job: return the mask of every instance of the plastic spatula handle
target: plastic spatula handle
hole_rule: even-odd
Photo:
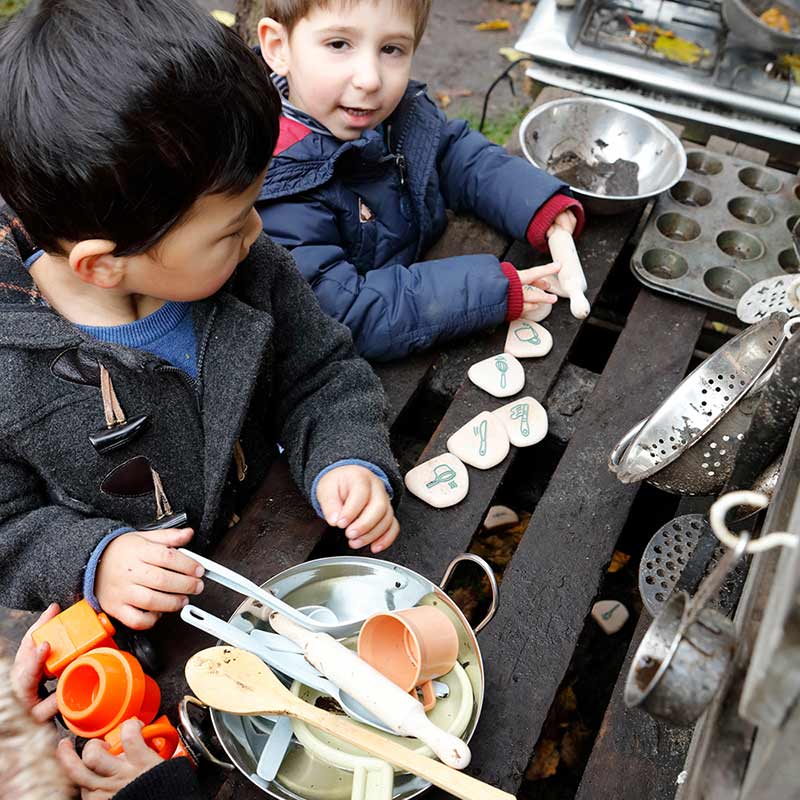
[[[557,276],[558,282],[570,300],[570,307],[572,315],[579,319],[584,319],[589,315],[590,305],[585,295],[587,284],[580,260],[571,234],[560,228],[556,228],[547,241],[553,260],[560,262],[561,268]]]
[[[326,634],[315,633],[303,628],[279,613],[272,613],[269,620],[274,630],[302,647],[307,660],[331,681],[400,735],[416,737],[428,745],[443,762],[457,769],[464,769],[472,758],[468,745],[460,739],[436,726],[427,716],[421,703],[399,687],[350,650]]]

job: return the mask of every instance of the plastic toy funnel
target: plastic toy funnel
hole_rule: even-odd
[[[77,735],[87,738],[102,737],[130,717],[139,717],[145,724],[153,720],[160,702],[160,691],[156,683],[144,674],[138,661],[128,653],[110,648],[98,648],[74,660],[62,673],[56,689],[58,707],[68,728]]]

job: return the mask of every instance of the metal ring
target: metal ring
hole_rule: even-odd
[[[492,593],[492,599],[490,607],[486,615],[480,623],[472,628],[475,634],[479,633],[491,620],[494,616],[497,610],[499,599],[499,591],[496,579],[492,567],[481,557],[472,553],[462,553],[454,558],[447,567],[440,583],[440,588],[444,591],[457,565],[462,562],[466,561],[470,561],[478,565],[484,572],[488,578]]]
[[[787,340],[791,339],[795,332],[795,329],[800,322],[800,317],[792,316],[784,325],[783,330],[784,338]],[[794,289],[794,297],[797,297],[797,288],[800,283],[800,281],[796,281],[791,285]],[[797,309],[799,306],[793,300],[792,303]]]
[[[769,497],[765,494],[748,490],[741,490],[728,493],[719,498],[712,506],[709,513],[709,519],[713,532],[722,543],[729,548],[733,549],[737,547],[740,538],[731,532],[728,528],[725,521],[728,512],[733,508],[740,505],[762,509],[769,505]],[[781,532],[768,534],[748,543],[745,552],[749,554],[765,551],[780,546],[797,547],[800,537],[796,534]]]
[[[188,708],[189,704],[194,705],[205,710],[209,707],[197,698],[189,695],[185,695],[179,704],[178,713],[180,724],[182,731],[193,747],[204,757],[214,764],[229,770],[235,769],[234,765],[229,762],[221,760],[212,753],[202,739],[202,735],[195,729],[189,714]]]

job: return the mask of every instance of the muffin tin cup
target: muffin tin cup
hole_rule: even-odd
[[[692,148],[687,154],[687,170],[679,182],[659,196],[631,260],[631,268],[638,279],[649,287],[734,314],[740,297],[754,284],[768,277],[800,273],[800,261],[792,245],[791,228],[800,215],[800,178],[781,171],[756,165],[733,156]]]

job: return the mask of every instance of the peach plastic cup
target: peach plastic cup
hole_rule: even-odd
[[[369,617],[362,626],[358,640],[358,655],[368,663],[403,689],[416,697],[417,688],[421,691],[423,706],[427,712],[437,703],[431,680],[450,672],[457,659],[459,645],[457,631],[448,617],[440,610],[431,606],[419,606],[395,612],[380,612]]]

